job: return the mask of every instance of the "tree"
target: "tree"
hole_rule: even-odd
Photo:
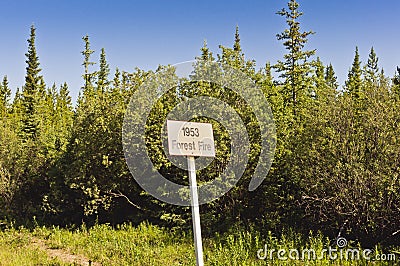
[[[27,58],[26,63],[27,63],[25,81],[22,92],[23,118],[23,124],[22,133],[24,134],[24,138],[33,139],[35,138],[38,130],[38,122],[36,119],[36,105],[37,95],[41,86],[42,88],[43,86],[42,82],[43,78],[40,74],[41,69],[39,67],[39,59],[36,51],[35,40],[36,35],[35,33],[36,29],[32,24],[30,33],[30,37],[28,40],[28,52],[25,54]]]
[[[240,42],[239,28],[240,27],[236,26],[235,33],[233,48],[226,47],[220,44],[219,48],[223,51],[217,55],[218,61],[229,66],[241,71],[253,77],[255,76],[255,60],[245,60],[245,56],[242,50]]]
[[[198,58],[200,59],[207,62],[208,61],[213,61],[216,59],[213,56],[212,52],[211,52],[207,46],[207,41],[205,40],[204,39],[203,46],[201,49],[201,56]]]
[[[400,127],[397,121],[399,114],[398,110],[391,100],[388,87],[382,86],[372,86],[365,91],[365,106],[362,113],[353,107],[359,99],[352,97],[337,97],[337,101],[325,106],[311,117],[307,127],[298,138],[297,149],[293,152],[295,157],[291,164],[292,169],[296,169],[297,174],[300,178],[304,188],[303,195],[300,201],[305,214],[304,220],[308,223],[307,228],[314,230],[320,229],[333,237],[337,235],[340,227],[342,235],[372,246],[379,242],[388,241],[396,241],[400,221],[397,217],[400,204],[399,166],[400,159],[398,155],[400,151],[399,138]]]
[[[8,87],[8,83],[7,76],[4,76],[2,84],[0,84],[0,117],[4,117],[7,113],[9,109],[11,92],[10,88]]]
[[[95,52],[92,50],[91,51],[90,45],[89,36],[87,35],[81,38],[85,41],[85,49],[81,53],[84,57],[84,61],[82,65],[84,66],[84,75],[83,75],[85,83],[84,85],[84,89],[87,90],[91,85],[93,74],[91,73],[89,73],[89,68],[90,66],[95,64],[95,62],[91,62],[90,60],[90,56]]]
[[[361,63],[360,61],[358,47],[356,47],[354,60],[353,61],[351,69],[349,71],[347,80],[345,82],[345,86],[344,88],[347,93],[352,97],[356,99],[362,99],[363,97],[362,84],[362,80],[361,75],[362,77]]]
[[[318,56],[314,64],[315,69],[315,73],[314,77],[315,88],[313,92],[313,96],[315,101],[312,102],[316,103],[320,103],[322,101],[329,102],[333,101],[336,94],[336,89],[337,85],[336,78],[334,75],[333,68],[331,65],[325,68],[325,67]]]
[[[103,47],[101,50],[100,59],[100,63],[99,61],[100,68],[97,74],[97,84],[98,90],[104,92],[105,88],[109,85],[108,77],[110,72],[109,65],[107,62],[106,57],[105,50]]]
[[[324,76],[325,68],[322,62],[318,56],[317,59],[315,63],[315,75],[314,80],[315,78],[315,88],[316,86],[314,93],[316,95],[312,95],[316,98],[319,98],[320,96],[320,91],[326,90],[325,89],[326,85],[326,81]]]
[[[397,72],[392,80],[393,82],[392,90],[394,94],[399,100],[400,98],[400,67],[397,67]]]
[[[303,50],[308,41],[308,36],[315,33],[312,31],[301,32],[299,18],[304,14],[299,11],[299,5],[296,0],[290,0],[288,4],[289,10],[283,9],[276,14],[285,17],[288,28],[281,33],[277,34],[277,39],[282,40],[286,50],[288,50],[288,53],[284,55],[284,61],[279,60],[274,66],[277,72],[282,73],[278,76],[284,79],[283,84],[282,93],[284,96],[286,105],[292,109],[293,114],[296,114],[296,111],[298,103],[303,101],[308,92],[307,90],[310,88],[311,84],[309,75],[312,73],[312,64],[308,60],[314,55],[316,50]]]
[[[367,84],[367,86],[376,86],[378,85],[379,71],[378,62],[378,58],[375,52],[373,47],[371,47],[371,48],[367,63],[364,67],[364,78]]]
[[[115,71],[114,78],[112,84],[114,88],[122,89],[121,88],[121,71],[120,73],[118,66]]]
[[[326,68],[325,78],[327,85],[331,88],[335,90],[337,90],[338,86],[337,78],[334,71],[332,64],[328,64],[330,65]]]

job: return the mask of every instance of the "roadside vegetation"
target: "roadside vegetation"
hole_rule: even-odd
[[[142,223],[137,226],[126,224],[114,227],[106,224],[96,225],[90,228],[83,225],[77,228],[62,229],[58,227],[50,227],[38,226],[30,230],[24,228],[16,229],[5,229],[0,235],[0,265],[81,265],[65,262],[65,256],[57,255],[57,251],[63,250],[62,254],[79,254],[86,259],[86,263],[98,263],[105,266],[138,265],[196,265],[192,236],[187,233],[163,228],[146,223]],[[205,265],[223,266],[228,265],[238,266],[247,265],[336,265],[340,266],[353,265],[395,265],[395,257],[400,255],[398,251],[391,249],[384,250],[378,246],[372,248],[371,260],[367,260],[362,257],[361,247],[356,243],[349,241],[347,246],[342,248],[345,252],[348,248],[361,250],[359,258],[352,255],[340,257],[340,253],[336,242],[325,237],[321,234],[311,234],[307,237],[288,230],[277,237],[268,231],[263,235],[253,229],[247,230],[238,229],[224,234],[216,234],[212,237],[204,238],[204,255]],[[54,250],[51,258],[42,245],[35,244],[41,239],[48,249]],[[385,254],[386,261],[373,261],[376,254]],[[302,260],[302,252],[306,249],[315,251],[316,257],[311,256],[306,252]],[[324,253],[323,249],[338,249],[338,252],[332,254]],[[286,250],[285,259],[278,257],[278,250]],[[289,250],[299,250],[299,259],[294,253],[289,257]]]
[[[345,84],[339,85],[332,62],[322,62],[309,39],[315,35],[313,31],[303,31],[300,24],[302,13],[297,0],[289,0],[286,7],[277,13],[287,25],[277,37],[286,52],[281,60],[271,64],[267,59],[263,67],[257,70],[255,61],[246,57],[242,48],[238,25],[235,30],[232,47],[221,46],[215,54],[204,43],[195,59],[194,70],[188,79],[178,79],[173,66],[161,66],[155,71],[147,71],[137,68],[131,72],[116,70],[111,74],[104,47],[99,54],[99,60],[94,60],[89,36],[83,36],[82,87],[76,103],[72,102],[67,84],[47,84],[41,70],[36,45],[36,28],[32,25],[28,41],[25,83],[21,88],[15,88],[13,98],[6,75],[0,84],[0,217],[7,221],[0,230],[0,265],[60,265],[72,263],[50,255],[52,249],[79,255],[104,265],[194,265],[194,252],[192,244],[190,208],[172,205],[156,200],[143,190],[134,179],[127,165],[123,147],[127,142],[134,146],[138,137],[122,138],[124,118],[130,98],[147,81],[152,81],[155,72],[165,74],[166,79],[154,84],[173,88],[158,98],[146,121],[145,141],[149,156],[157,171],[169,180],[181,184],[188,184],[187,172],[171,164],[163,151],[161,131],[168,113],[177,105],[197,96],[209,96],[225,102],[239,114],[249,136],[249,160],[239,182],[224,196],[200,207],[204,238],[205,260],[208,265],[360,265],[386,265],[382,262],[324,260],[318,261],[267,261],[257,259],[257,251],[267,244],[270,249],[311,248],[318,250],[334,245],[337,237],[345,237],[352,247],[368,248],[386,254],[399,251],[400,242],[400,67],[391,77],[380,67],[379,58],[372,46],[364,63],[356,46]],[[216,62],[222,68],[214,70],[217,77],[225,65],[246,74],[262,91],[271,108],[276,129],[276,148],[271,168],[261,185],[254,192],[248,189],[257,164],[262,144],[261,131],[251,106],[231,89],[202,80],[194,80],[209,72],[204,62]],[[218,178],[230,160],[230,137],[221,122],[200,116],[199,121],[213,123],[217,154],[213,162],[199,172],[199,183]],[[133,119],[132,126],[138,126]]]

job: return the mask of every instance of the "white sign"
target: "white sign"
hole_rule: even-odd
[[[215,150],[213,134],[212,125],[207,123],[200,123],[181,121],[177,121],[167,120],[167,125],[168,143],[169,151],[170,155],[185,156],[192,156],[215,157]]]

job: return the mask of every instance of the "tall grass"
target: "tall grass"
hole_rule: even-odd
[[[52,262],[40,251],[29,245],[31,237],[44,239],[49,247],[57,249],[63,249],[75,254],[81,254],[94,261],[99,262],[103,265],[141,265],[195,265],[195,256],[192,236],[183,232],[173,231],[146,223],[142,223],[138,227],[127,224],[115,227],[108,225],[97,225],[90,228],[83,226],[69,230],[56,227],[49,228],[45,227],[36,227],[32,232],[25,229],[16,230],[14,229],[5,231],[0,234],[0,265],[63,265],[61,264],[48,264]],[[286,258],[290,250],[313,249],[318,254],[329,247],[334,248],[336,243],[319,234],[306,237],[290,231],[284,233],[279,237],[267,232],[263,235],[255,230],[243,230],[238,228],[224,234],[216,234],[214,237],[203,239],[205,265],[210,265],[214,266],[221,265],[237,266],[242,265],[335,265],[339,266],[354,265],[398,265],[395,261],[385,262],[361,260],[330,259],[327,255],[320,259],[278,259],[277,250],[286,250]],[[22,256],[14,261],[3,263],[9,253],[21,254],[26,251],[31,261],[39,262],[43,264],[29,264]],[[268,250],[265,260],[257,257],[257,251],[263,256],[266,246]],[[359,248],[355,243],[349,243],[348,247]],[[271,250],[275,250],[273,256],[269,256]],[[378,254],[383,252],[377,248]],[[398,255],[397,263],[399,262],[400,256]]]
[[[11,228],[0,231],[0,266],[39,266],[37,265],[46,266],[58,266],[67,265],[56,259],[49,258],[45,251],[41,250],[38,246],[32,245],[32,239],[30,234],[28,230],[21,228],[18,230]]]

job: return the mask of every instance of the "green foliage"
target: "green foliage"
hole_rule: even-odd
[[[7,114],[9,111],[10,105],[10,101],[11,91],[8,85],[8,81],[7,76],[4,76],[3,81],[0,85],[0,118],[4,119]]]
[[[9,229],[0,232],[0,257],[1,265],[8,266],[19,265],[34,266],[38,265],[49,266],[60,266],[64,265],[67,266],[68,264],[60,261],[60,260],[49,257],[44,250],[39,249],[38,246],[32,245],[30,233],[24,229]]]
[[[348,77],[346,81],[345,82],[345,92],[355,99],[357,99],[358,102],[363,99],[362,82],[362,77],[361,62],[359,56],[358,47],[356,47],[354,60],[353,61],[352,66],[348,73]]]
[[[84,57],[84,61],[82,65],[84,66],[84,73],[85,89],[88,87],[91,82],[92,74],[89,73],[89,68],[90,66],[95,64],[95,62],[91,62],[90,60],[90,56],[94,53],[94,51],[90,49],[90,45],[89,36],[87,35],[82,38],[84,40],[85,44],[85,49],[81,53]]]
[[[28,52],[25,54],[27,58],[26,63],[27,63],[25,81],[25,85],[23,86],[22,95],[23,116],[22,120],[23,122],[22,133],[25,139],[33,139],[36,137],[38,129],[38,120],[36,116],[38,114],[37,109],[37,102],[40,90],[43,89],[44,84],[42,84],[42,76],[40,76],[40,70],[39,65],[40,65],[35,45],[36,31],[35,27],[32,24],[30,33],[30,37],[28,40]]]
[[[282,33],[277,34],[277,39],[283,41],[283,44],[288,53],[284,55],[284,61],[278,60],[274,67],[278,73],[280,73],[279,77],[283,78],[282,95],[284,95],[285,106],[286,106],[295,114],[298,107],[297,105],[301,105],[309,94],[309,90],[311,85],[310,78],[312,63],[309,58],[315,54],[315,50],[303,50],[308,41],[308,36],[315,33],[312,31],[301,32],[299,18],[304,14],[299,11],[299,5],[296,0],[290,0],[288,3],[289,10],[283,9],[276,14],[284,17],[288,26]]]
[[[392,80],[393,81],[392,90],[394,93],[394,95],[398,98],[396,99],[400,99],[400,69],[398,66],[397,68],[397,72]]]
[[[12,104],[6,75],[0,87],[0,215],[15,218],[21,222],[35,215],[41,220],[51,223],[111,222],[115,224],[130,221],[136,223],[146,220],[178,228],[191,227],[189,208],[169,205],[153,199],[135,182],[127,167],[122,146],[122,123],[131,96],[146,82],[152,88],[169,88],[163,96],[155,89],[155,103],[146,122],[145,142],[149,156],[159,172],[171,181],[188,184],[186,172],[174,166],[165,155],[163,149],[162,127],[167,115],[179,104],[184,105],[197,96],[209,96],[226,103],[236,112],[244,124],[250,140],[249,160],[240,181],[223,197],[201,207],[203,226],[211,229],[205,234],[213,235],[214,231],[224,232],[234,225],[250,225],[278,232],[290,226],[304,232],[316,228],[333,237],[339,231],[365,243],[399,243],[396,233],[399,227],[398,211],[400,207],[399,160],[398,104],[400,97],[400,68],[391,82],[378,65],[378,57],[372,47],[366,64],[362,69],[358,47],[342,93],[337,92],[338,83],[332,64],[326,65],[319,58],[312,60],[315,50],[305,50],[311,31],[302,31],[299,21],[302,15],[297,1],[289,0],[287,8],[277,12],[286,19],[287,28],[277,36],[288,53],[272,67],[269,62],[257,71],[255,61],[247,59],[242,47],[237,25],[232,47],[220,46],[220,52],[213,54],[205,41],[194,64],[194,70],[188,79],[177,78],[174,66],[159,66],[157,72],[163,76],[158,79],[154,72],[135,69],[132,73],[116,69],[112,80],[105,50],[101,50],[97,69],[93,70],[92,54],[88,35],[83,38],[83,86],[74,108],[67,83],[46,87],[41,71],[35,45],[36,31],[32,25],[28,46],[25,83],[21,90],[17,89]],[[104,254],[117,258],[123,257],[122,253],[128,250],[132,256],[127,263],[150,264],[171,262],[193,264],[193,257],[181,257],[177,250],[187,253],[189,240],[170,242],[172,236],[158,228],[144,225],[138,228],[122,228],[117,234],[118,242],[109,241],[113,236],[109,226],[101,226],[72,233],[60,230],[52,232],[59,239],[77,237],[76,243],[69,239],[69,244],[52,241],[55,246],[72,245],[78,250],[112,265]],[[257,190],[250,192],[248,186],[260,154],[261,139],[260,130],[251,106],[232,90],[229,86],[243,87],[249,85],[236,73],[227,71],[227,66],[242,72],[261,88],[272,109],[277,129],[276,151],[272,167],[264,182]],[[260,244],[260,236],[246,233],[207,241],[210,265],[226,265],[231,257],[230,252],[234,251],[237,264],[258,264],[248,251]],[[198,115],[193,121],[213,123],[218,155],[209,166],[199,171],[199,184],[218,178],[231,158],[230,139],[227,129],[218,121]],[[274,245],[311,245],[311,243],[294,240],[288,244],[271,238]],[[130,245],[121,239],[128,236],[125,229],[136,236]],[[150,251],[157,241],[165,241],[165,247]],[[219,105],[210,109],[217,115],[223,111]],[[225,86],[211,82],[206,78],[210,75]],[[165,251],[167,255],[158,261],[154,258]],[[272,68],[279,73],[278,81],[273,77]],[[151,257],[148,261],[139,260],[141,255]],[[98,242],[107,243],[99,249]],[[85,251],[85,245],[94,251]]]
[[[369,83],[368,84],[367,86],[376,86],[378,85],[379,71],[378,62],[378,58],[375,52],[373,46],[370,51],[370,52],[367,63],[364,67],[364,76],[365,82]]]
[[[103,48],[102,47],[101,51],[99,64],[100,68],[97,74],[97,86],[99,90],[106,90],[109,83],[108,78],[109,73],[110,71],[109,66],[106,60],[105,49]]]
[[[327,84],[331,89],[336,90],[337,90],[338,86],[337,78],[334,71],[332,64],[328,64],[330,65],[326,68],[325,79],[327,83]]]
[[[192,235],[181,231],[174,231],[145,223],[135,226],[125,224],[114,227],[107,225],[96,225],[90,228],[83,226],[73,229],[62,229],[58,227],[36,227],[30,232],[25,229],[8,229],[0,234],[0,257],[4,265],[68,265],[60,259],[50,259],[41,248],[32,245],[32,241],[41,241],[53,251],[82,255],[91,260],[104,266],[127,265],[194,265],[196,261]],[[307,237],[298,234],[292,231],[286,231],[277,235],[267,231],[260,232],[253,229],[237,228],[228,233],[215,235],[203,239],[204,261],[206,265],[222,266],[227,265],[320,265],[344,266],[357,265],[367,265],[371,262],[364,259],[360,253],[360,259],[352,258],[349,253],[349,259],[340,259],[340,256],[346,258],[346,248],[341,253],[337,248],[335,242],[319,233],[314,234],[310,231]],[[383,250],[378,246],[372,248],[371,259],[377,254],[396,254],[391,250]],[[394,265],[393,257],[391,261],[373,261],[374,265]],[[356,242],[349,241],[347,248],[364,250]],[[283,260],[278,258],[278,250],[286,251],[280,255],[287,258]],[[332,255],[327,251],[329,247],[336,250]],[[314,251],[316,259],[313,259],[313,252],[308,253],[309,249]],[[297,255],[294,251],[298,252],[299,259],[291,259]],[[257,258],[257,253],[261,258]]]
[[[391,236],[399,225],[396,218],[400,202],[399,194],[400,186],[398,175],[398,154],[400,145],[398,137],[399,129],[396,120],[399,114],[391,98],[388,86],[360,88],[364,92],[365,108],[361,114],[356,106],[358,99],[346,94],[335,100],[333,104],[325,105],[312,111],[316,114],[310,117],[305,130],[298,138],[300,144],[295,152],[296,156],[292,166],[301,178],[305,190],[302,199],[303,207],[314,228],[319,224],[321,229],[331,230],[331,234],[336,234],[339,229],[364,243],[373,244],[379,242],[386,242],[397,241]]]

